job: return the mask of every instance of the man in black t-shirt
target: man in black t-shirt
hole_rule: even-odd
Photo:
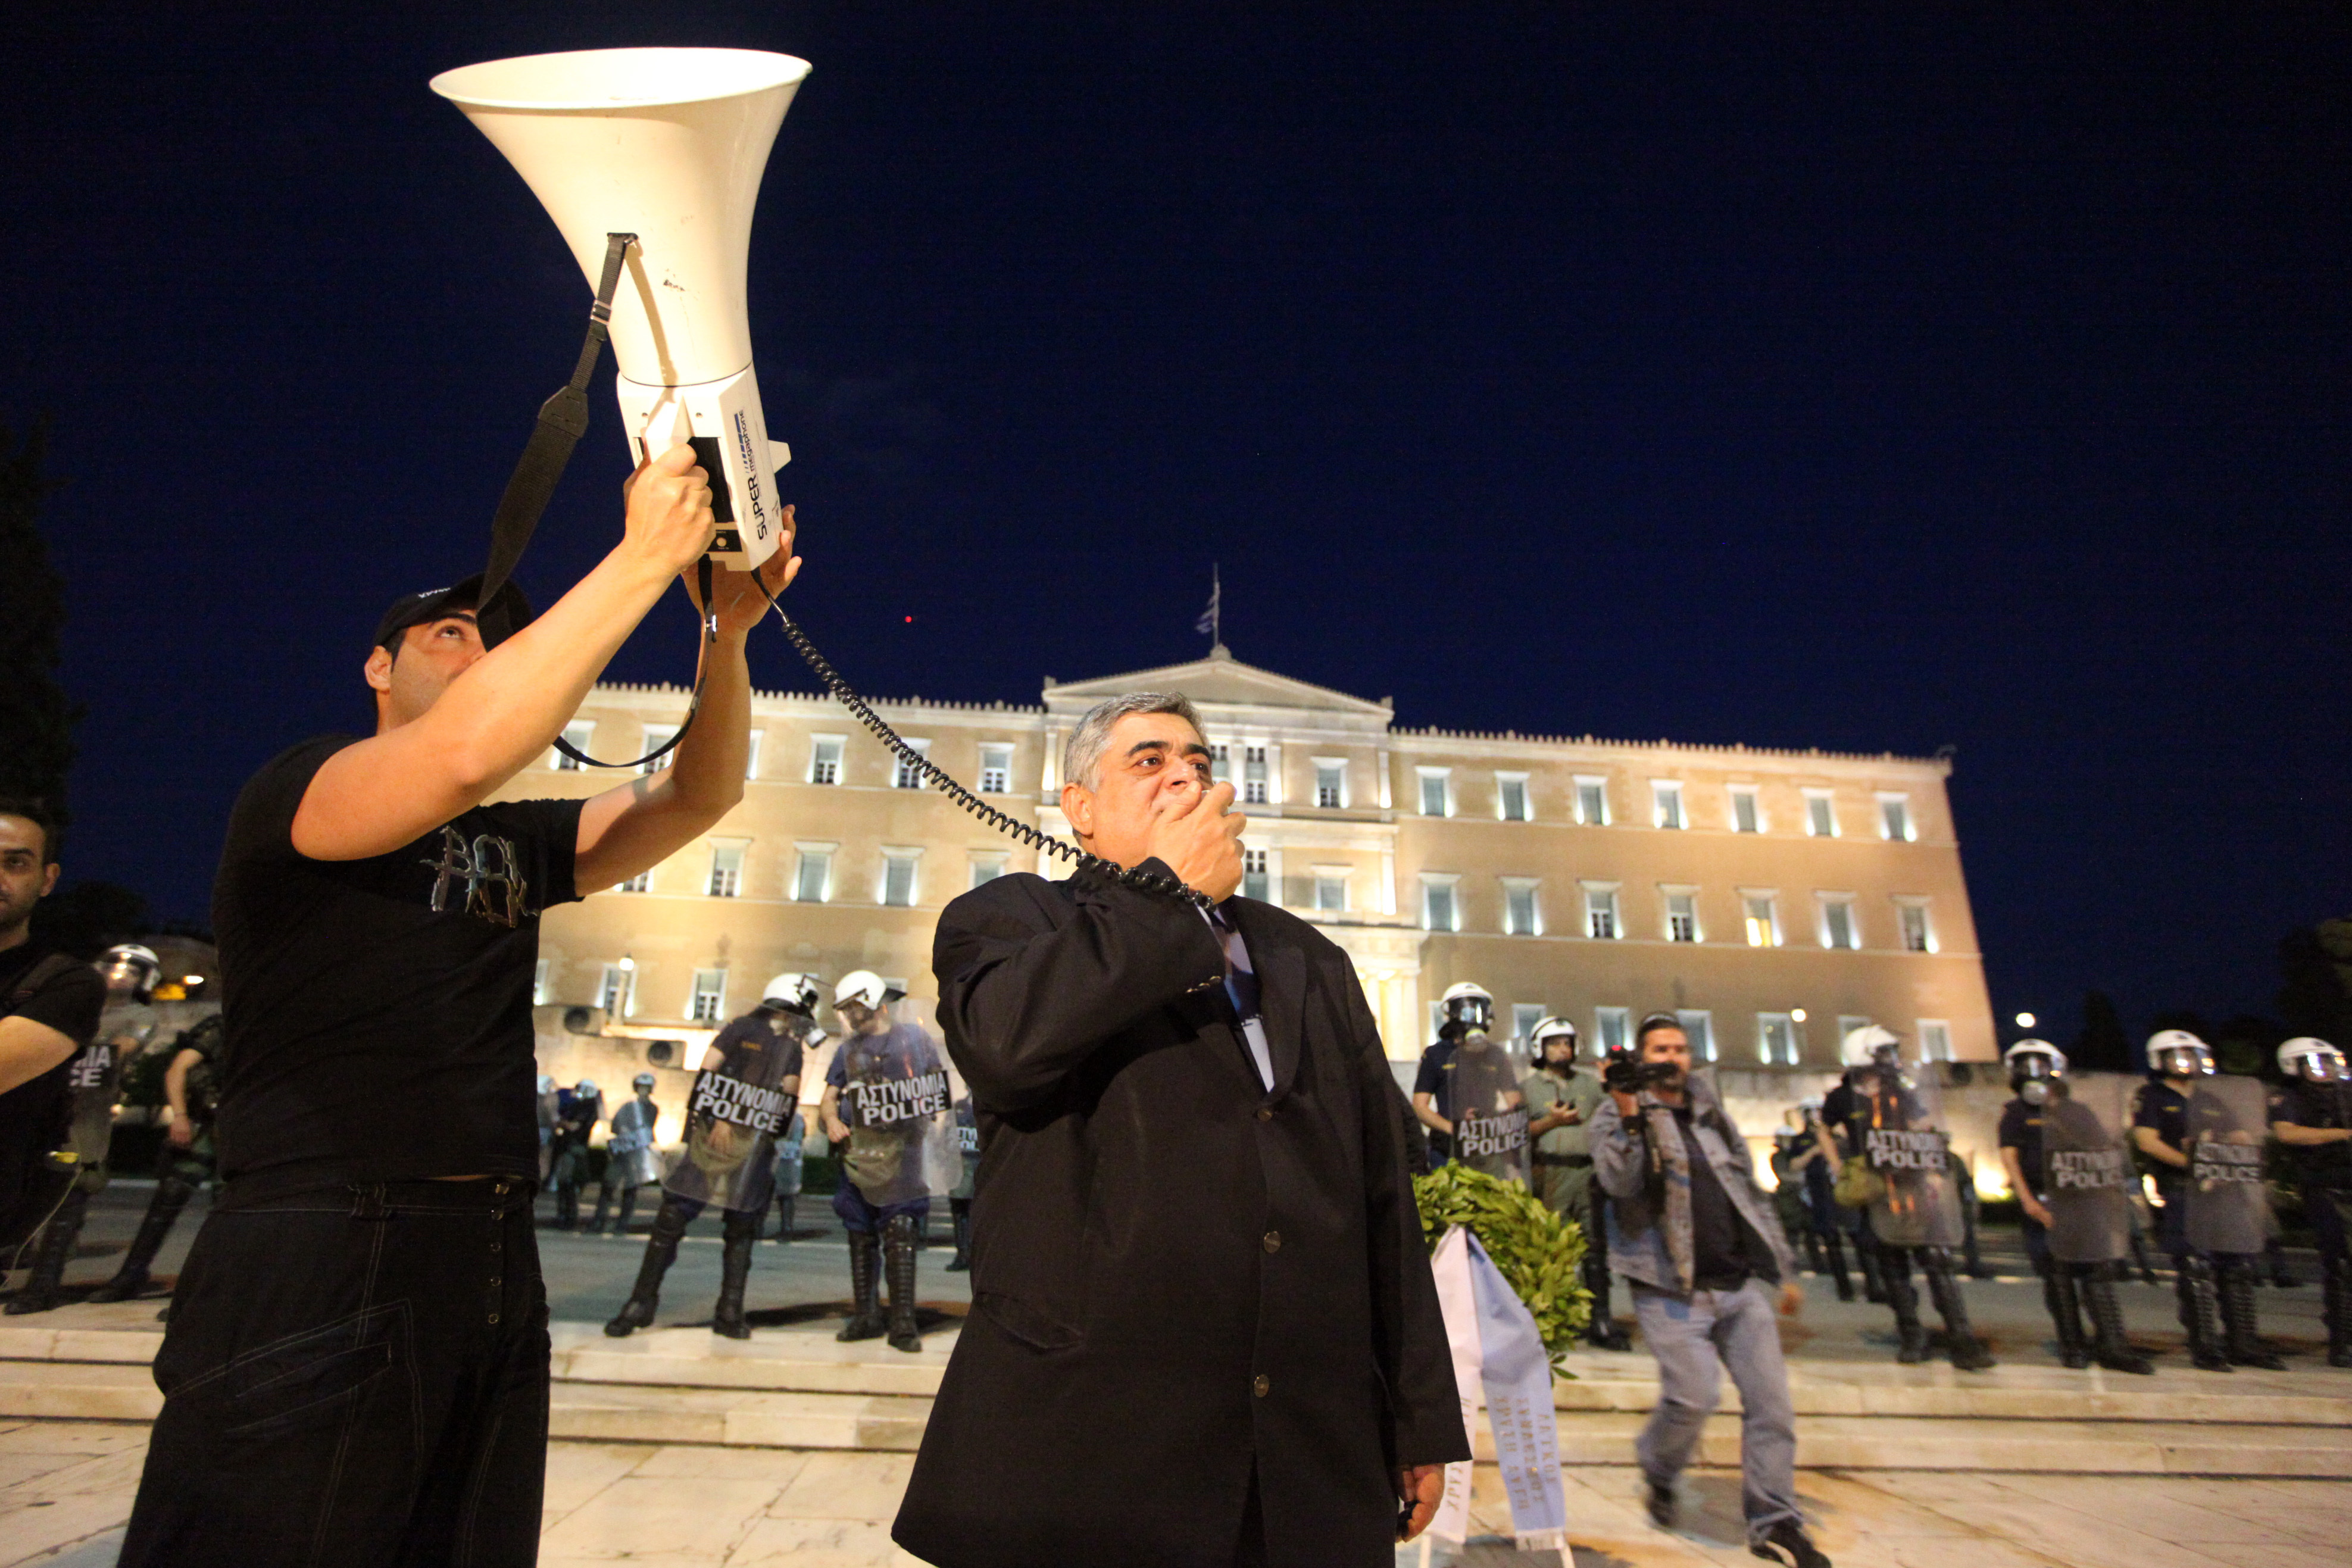
[[[2352,1367],[2352,1245],[2347,1245],[2347,1219],[2352,1219],[2352,1075],[2344,1054],[2326,1040],[2300,1036],[2282,1043],[2275,1058],[2286,1083],[2270,1100],[2271,1131],[2287,1151],[2304,1213],[2317,1240],[2323,1274],[2323,1316],[2327,1333],[2329,1365]]]
[[[69,1193],[74,1172],[51,1157],[68,1141],[72,1110],[71,1063],[99,1029],[106,995],[103,983],[89,964],[44,950],[30,940],[29,922],[35,905],[55,887],[59,874],[55,821],[39,801],[0,797],[0,1266],[10,1267]]]
[[[535,623],[511,584],[481,606],[478,579],[394,601],[363,667],[378,716],[373,736],[306,741],[264,766],[240,795],[229,821],[213,904],[223,971],[226,1068],[215,1130],[224,1187],[185,1263],[154,1376],[164,1395],[121,1558],[124,1566],[382,1561],[522,1565],[535,1562],[545,1456],[550,1345],[531,1217],[538,1167],[531,1004],[540,912],[647,868],[711,827],[741,796],[749,743],[745,637],[767,605],[751,574],[717,573],[706,626],[699,710],[666,769],[588,799],[492,802],[489,796],[551,747],[620,643],[714,540],[709,479],[682,444],[640,468],[626,491],[624,541]],[[761,575],[780,589],[796,568],[787,508],[783,544]],[[477,609],[522,628],[486,651]]]

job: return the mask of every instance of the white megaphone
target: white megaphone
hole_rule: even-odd
[[[523,57],[457,68],[433,78],[430,88],[455,102],[515,167],[546,208],[595,289],[613,235],[635,235],[609,321],[622,419],[640,459],[689,441],[712,479],[713,506],[720,525],[711,555],[740,571],[765,562],[780,541],[775,469],[789,460],[789,448],[769,442],[754,372],[745,302],[748,247],[755,201],[773,137],[810,64],[782,54],[721,48],[619,48]]]

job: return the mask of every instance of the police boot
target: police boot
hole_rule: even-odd
[[[1857,1239],[1857,1259],[1863,1276],[1865,1300],[1871,1303],[1892,1304],[1885,1270],[1875,1247],[1867,1241]]]
[[[2123,1312],[2115,1290],[2115,1282],[2103,1267],[2082,1277],[2078,1286],[2080,1297],[2088,1309],[2093,1331],[2093,1352],[2097,1363],[2107,1370],[2148,1376],[2156,1371],[2151,1362],[2132,1348],[2126,1336]]]
[[[793,1239],[795,1227],[796,1194],[780,1194],[776,1199],[779,1221],[774,1239],[781,1243],[788,1243]]]
[[[888,1296],[887,1332],[890,1348],[906,1352],[919,1352],[923,1346],[918,1324],[915,1300],[917,1277],[918,1223],[911,1215],[894,1215],[887,1223],[885,1246]]]
[[[2042,1281],[2045,1304],[2056,1331],[2062,1365],[2073,1370],[2081,1370],[2089,1366],[2091,1358],[2082,1330],[2078,1281],[2063,1265],[2055,1265]]]
[[[875,1339],[888,1331],[878,1304],[879,1245],[873,1232],[850,1230],[847,1234],[854,1312],[835,1338],[844,1342]]]
[[[639,1274],[632,1294],[618,1314],[604,1326],[605,1335],[624,1338],[637,1329],[652,1326],[657,1308],[661,1283],[677,1253],[677,1247],[689,1221],[679,1208],[666,1198],[654,1221]]]
[[[1952,1365],[1959,1371],[1983,1371],[1998,1363],[1972,1331],[1963,1295],[1953,1272],[1951,1255],[1940,1247],[1927,1249],[1922,1264],[1936,1307],[1943,1322],[1947,1349]],[[2079,1339],[2079,1321],[2074,1331]]]
[[[2222,1352],[2232,1364],[2271,1371],[2286,1371],[2284,1361],[2263,1346],[2257,1336],[2257,1314],[2254,1297],[2255,1275],[2252,1259],[2238,1259],[2222,1266],[2219,1280],[2219,1302],[2224,1334]]]
[[[945,1266],[946,1271],[968,1271],[971,1267],[970,1247],[971,1233],[971,1222],[969,1200],[950,1200],[951,1215],[954,1233],[955,1257]]]
[[[29,1278],[5,1307],[6,1315],[21,1315],[50,1310],[61,1304],[60,1285],[63,1271],[73,1255],[87,1207],[88,1194],[76,1184],[43,1226],[35,1248]]]
[[[160,1180],[138,1231],[116,1274],[88,1299],[96,1302],[111,1302],[130,1300],[140,1294],[149,1282],[151,1265],[194,1191],[193,1184],[167,1175]]]
[[[1854,1290],[1849,1272],[1841,1234],[1833,1229],[1822,1236],[1822,1241],[1834,1281],[1839,1300],[1848,1302],[1854,1300]]]
[[[2153,1287],[2159,1283],[2158,1276],[2153,1265],[2145,1236],[2135,1226],[2129,1240],[2129,1247],[2133,1264],[2144,1284]]]
[[[2202,1256],[2192,1254],[2175,1259],[2180,1320],[2187,1331],[2189,1347],[2194,1365],[2202,1370],[2226,1372],[2233,1370],[2224,1352],[2210,1262]]]
[[[755,1213],[728,1213],[723,1232],[722,1279],[711,1322],[712,1332],[739,1341],[751,1338],[751,1330],[744,1317],[743,1301],[758,1227],[764,1215],[764,1208]]]
[[[2352,1367],[2352,1257],[2341,1256],[2325,1261],[2323,1312],[2327,1337],[2327,1363],[2332,1367]]]
[[[1879,1271],[1884,1298],[1894,1312],[1898,1336],[1897,1363],[1916,1365],[1927,1360],[1928,1340],[1918,1316],[1918,1298],[1909,1275],[1907,1264],[1881,1259]],[[1864,1258],[1870,1257],[1872,1249],[1865,1249]]]

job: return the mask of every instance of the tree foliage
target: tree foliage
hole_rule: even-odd
[[[1466,1226],[1506,1280],[1530,1311],[1557,1375],[1567,1375],[1559,1363],[1587,1327],[1591,1308],[1590,1291],[1582,1285],[1580,1267],[1587,1245],[1580,1226],[1558,1215],[1525,1186],[1452,1163],[1414,1180],[1415,1197],[1426,1244],[1432,1250],[1454,1225]]]
[[[2336,919],[2294,931],[2282,942],[2280,951],[2282,986],[2276,1002],[2291,1033],[2315,1036],[2343,1047],[2352,1047],[2352,919]]]
[[[63,580],[52,566],[37,521],[42,501],[62,483],[44,474],[46,424],[37,422],[22,438],[0,426],[0,794],[38,796],[61,818],[65,816],[66,784],[73,755],[72,731],[81,715],[56,679],[66,611]]]
[[[2070,1063],[2075,1071],[2127,1072],[2137,1070],[2139,1065],[2114,1001],[2104,992],[2095,991],[2088,993],[2084,1003],[2084,1026],[2068,1052]]]

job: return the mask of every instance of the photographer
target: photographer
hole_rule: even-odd
[[[648,868],[711,827],[743,792],[750,709],[744,639],[767,605],[750,574],[717,574],[698,714],[666,768],[588,799],[488,802],[496,790],[546,752],[625,637],[711,544],[716,529],[707,476],[683,444],[640,468],[627,485],[623,541],[546,614],[486,652],[476,611],[528,611],[510,584],[490,606],[477,604],[479,579],[394,601],[363,667],[377,714],[373,735],[306,741],[268,763],[240,795],[228,825],[213,907],[225,979],[226,1064],[215,1133],[225,1189],[193,1245],[154,1375],[164,1397],[121,1555],[122,1565],[458,1561],[490,1568],[536,1560],[545,1458],[550,1345],[531,1219],[538,1169],[531,1000],[541,911]],[[788,509],[784,542],[761,576],[780,590],[795,574]]]
[[[1694,1453],[1727,1365],[1742,1399],[1743,1510],[1755,1554],[1807,1568],[1830,1568],[1805,1531],[1795,1492],[1793,1410],[1773,1310],[1794,1316],[1804,1300],[1767,1197],[1755,1184],[1744,1141],[1706,1081],[1691,1077],[1688,1037],[1675,1015],[1653,1014],[1640,1023],[1632,1057],[1612,1058],[1603,1079],[1610,1098],[1594,1117],[1591,1138],[1596,1177],[1608,1194],[1611,1257],[1631,1281],[1641,1334],[1661,1370],[1661,1395],[1636,1445],[1652,1520],[1670,1529],[1676,1513],[1675,1480]]]

